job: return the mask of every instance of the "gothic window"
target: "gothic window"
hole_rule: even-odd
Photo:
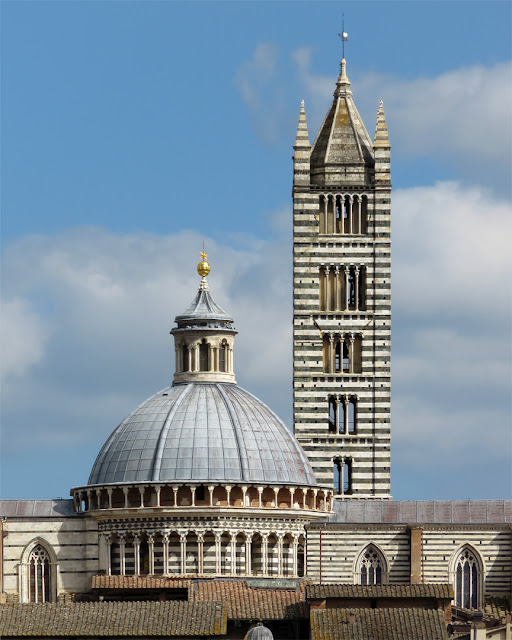
[[[203,340],[199,347],[199,371],[208,371],[209,367],[209,346],[203,338]]]
[[[342,494],[342,469],[340,461],[336,460],[333,465],[333,483],[335,492],[338,496]]]
[[[358,583],[365,585],[375,585],[385,583],[386,567],[384,558],[380,551],[373,545],[369,545],[361,554],[358,561],[357,572]]]
[[[465,546],[458,555],[455,565],[454,577],[455,585],[455,604],[459,607],[469,609],[478,607],[480,596],[479,582],[481,574],[481,567],[479,559],[475,551],[468,546]]]
[[[28,562],[28,596],[29,602],[38,603],[44,603],[51,601],[51,586],[50,563],[50,558],[47,551],[42,545],[38,544],[34,548],[30,554]]]

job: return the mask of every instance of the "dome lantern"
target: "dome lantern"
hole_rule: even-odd
[[[193,382],[221,382],[236,383],[233,366],[233,353],[234,337],[237,333],[233,325],[233,320],[212,298],[206,277],[210,272],[210,266],[203,248],[197,270],[201,278],[197,294],[187,309],[175,318],[177,326],[171,330],[175,343],[175,365],[174,384]]]

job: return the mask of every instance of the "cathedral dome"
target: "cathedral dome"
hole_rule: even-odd
[[[186,384],[176,384],[156,394],[144,402],[119,425],[104,445],[94,465],[88,485],[147,482],[222,482],[299,485],[316,485],[316,480],[310,464],[294,436],[277,416],[261,401],[235,384],[194,382]]]

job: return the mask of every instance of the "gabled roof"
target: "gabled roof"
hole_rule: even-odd
[[[308,600],[336,598],[353,599],[372,598],[370,599],[382,598],[389,599],[394,598],[401,599],[406,598],[410,599],[427,598],[444,599],[451,600],[453,597],[453,590],[451,584],[400,584],[378,585],[321,584],[313,584],[305,586],[306,596]]]
[[[26,604],[4,605],[0,607],[0,637],[18,637],[47,638],[71,637],[96,638],[108,637],[123,638],[154,637],[152,638],[222,636],[226,633],[227,621],[226,607],[222,603],[212,602],[157,602],[138,601],[134,602],[97,602],[62,604],[58,603],[44,604]]]
[[[443,640],[448,640],[443,611],[414,608],[356,609],[332,609],[318,609],[312,610],[310,615],[311,633],[311,640]]]

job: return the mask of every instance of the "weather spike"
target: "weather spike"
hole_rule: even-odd
[[[348,33],[345,32],[344,25],[344,14],[342,14],[342,33],[337,33],[340,38],[342,42],[342,59],[345,59],[344,49],[345,43],[348,39]]]

